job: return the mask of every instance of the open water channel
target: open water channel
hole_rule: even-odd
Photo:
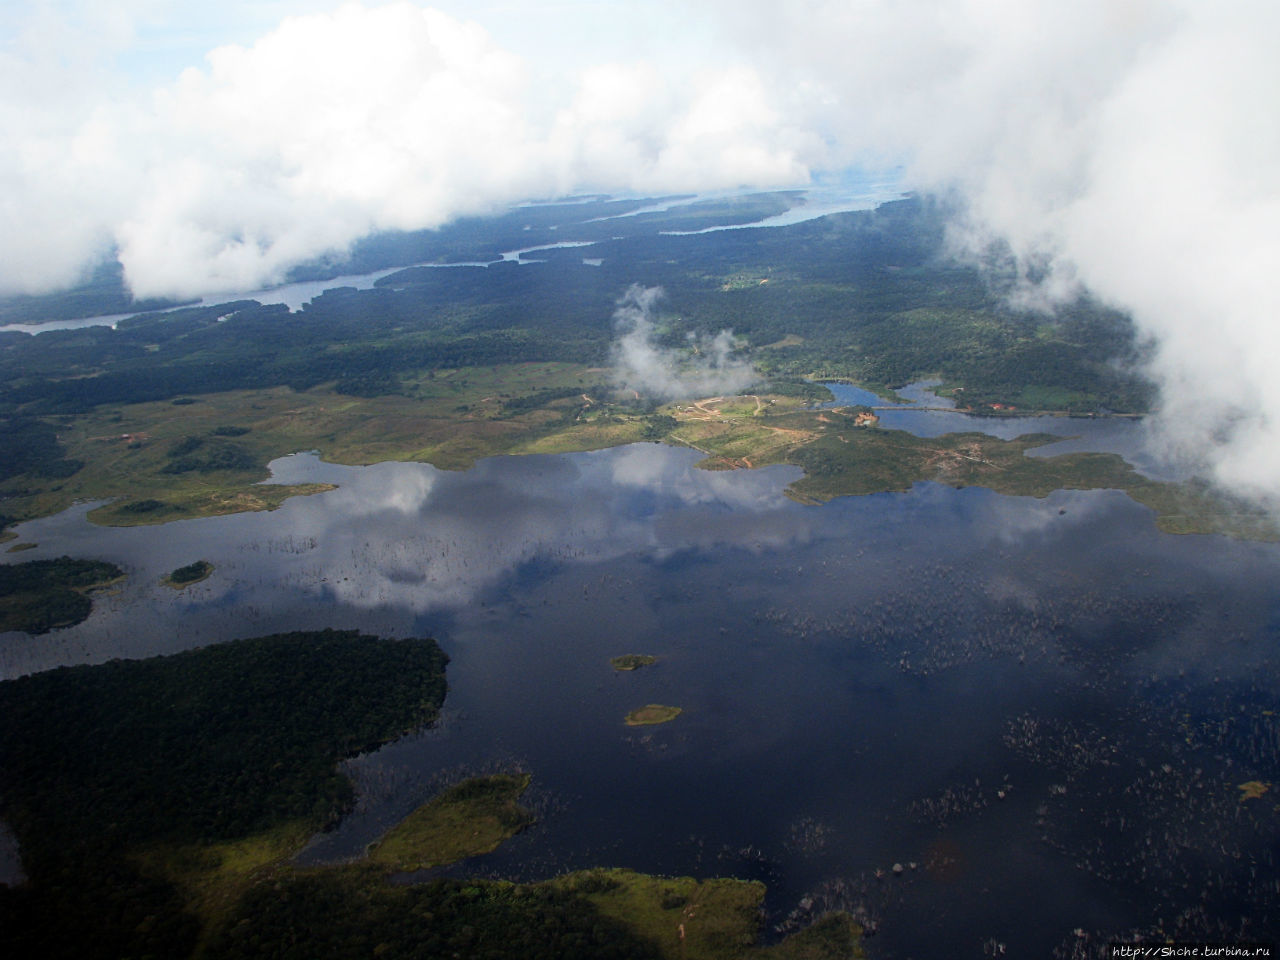
[[[1147,510],[1116,491],[1058,492],[1041,501],[923,483],[908,493],[846,498],[808,508],[785,497],[794,467],[718,473],[696,469],[694,452],[646,443],[589,454],[489,459],[456,474],[417,464],[340,467],[303,453],[273,462],[273,482],[332,481],[338,490],[289,500],[278,511],[123,529],[98,528],[85,520],[90,504],[17,528],[37,548],[0,557],[5,563],[68,554],[117,562],[130,576],[82,625],[41,636],[0,634],[0,675],[155,654],[246,636],[329,626],[389,635],[434,635],[452,658],[445,714],[436,726],[348,764],[360,790],[359,809],[302,855],[308,863],[356,856],[380,831],[447,783],[479,771],[529,770],[538,823],[497,852],[457,870],[530,880],[597,864],[677,875],[730,875],[765,880],[770,936],[832,906],[857,911],[875,930],[873,957],[1074,956],[1105,939],[1155,930],[1221,937],[1274,935],[1280,908],[1280,814],[1271,794],[1248,800],[1239,784],[1280,780],[1276,644],[1280,629],[1280,546],[1158,533]],[[179,593],[159,583],[164,573],[199,558],[216,565],[211,578]],[[648,702],[681,706],[682,715],[662,727],[626,727],[625,713]],[[658,655],[659,663],[632,673],[615,673],[608,658],[630,652]]]

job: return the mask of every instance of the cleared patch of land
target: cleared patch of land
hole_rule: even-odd
[[[720,399],[664,408],[678,422],[671,438],[708,455],[700,465],[709,469],[736,469],[788,463],[802,467],[806,474],[787,489],[797,502],[815,504],[837,497],[909,490],[917,482],[938,482],[956,487],[981,486],[1002,494],[1042,498],[1058,489],[1117,489],[1155,511],[1157,527],[1168,533],[1219,533],[1246,539],[1280,540],[1280,530],[1262,509],[1199,485],[1161,482],[1145,478],[1117,454],[1079,453],[1050,457],[1029,457],[1027,451],[1063,439],[1051,434],[1030,434],[1007,441],[977,432],[918,437],[904,431],[881,429],[867,419],[868,408],[855,407],[818,411],[802,410],[799,401],[770,397],[759,414],[748,416],[743,398],[732,404]]]
[[[672,721],[684,711],[679,707],[656,704],[650,704],[627,713],[625,723],[630,726],[651,725],[663,724]]]
[[[504,774],[469,779],[452,787],[411,813],[370,848],[368,860],[392,870],[408,871],[439,866],[491,852],[503,842],[534,822],[533,815],[516,802],[532,781],[528,773],[510,775]]]
[[[205,936],[220,930],[240,899],[257,884],[266,882],[280,870],[282,865],[301,850],[314,833],[314,823],[299,819],[244,838],[211,843],[157,844],[143,847],[132,853],[131,859],[143,874],[161,878],[178,891],[182,908],[197,918]]]
[[[704,960],[740,956],[754,945],[765,891],[762,883],[720,878],[704,880],[648,876],[625,870],[591,870],[555,881],[562,889],[582,895],[605,916],[617,919],[657,945],[664,956]]]
[[[721,878],[706,879],[658,877],[621,869],[581,871],[550,882],[554,887],[583,896],[605,917],[615,919],[657,946],[662,956],[684,960],[726,960],[730,958],[758,958],[772,960],[857,960],[863,956],[860,928],[846,915],[834,913],[813,926],[771,947],[757,947],[758,922],[766,888],[760,882]]]

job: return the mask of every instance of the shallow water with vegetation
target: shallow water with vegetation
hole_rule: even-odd
[[[800,470],[699,471],[699,454],[652,443],[588,453],[487,459],[462,473],[402,462],[345,468],[302,454],[273,463],[274,483],[336,483],[335,491],[287,500],[277,511],[126,528],[97,528],[84,519],[92,503],[18,527],[30,560],[71,554],[116,563],[128,576],[80,625],[42,635],[0,634],[0,668],[6,678],[61,665],[165,653],[239,637],[330,626],[389,636],[435,636],[450,657],[448,697],[439,724],[346,764],[359,793],[355,811],[309,846],[301,863],[348,859],[444,787],[472,775],[528,771],[532,782],[522,801],[537,821],[493,853],[453,868],[456,874],[534,881],[572,870],[614,865],[663,875],[732,876],[765,881],[769,934],[777,936],[829,908],[849,909],[873,931],[872,956],[952,957],[1005,946],[1009,956],[1074,956],[1088,944],[1132,934],[1273,937],[1280,910],[1280,811],[1273,798],[1280,752],[1275,646],[1280,620],[1274,589],[1280,561],[1276,545],[1159,533],[1148,510],[1115,491],[1060,491],[1040,500],[934,485],[801,507],[783,492]],[[680,704],[678,721],[629,728],[619,720],[644,703]],[[198,556],[213,566],[207,578],[176,592],[160,580]],[[659,658],[643,670],[616,672],[609,658],[636,649]]]

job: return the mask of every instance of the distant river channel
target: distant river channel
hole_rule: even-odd
[[[346,468],[304,453],[274,461],[272,482],[331,481],[338,488],[268,512],[113,530],[88,523],[89,504],[17,528],[36,548],[0,557],[6,563],[68,554],[117,562],[130,576],[82,625],[41,636],[0,634],[0,675],[159,654],[240,637],[323,627],[436,637],[450,656],[448,697],[440,724],[347,764],[361,792],[357,811],[301,855],[305,863],[347,859],[443,785],[479,771],[531,771],[537,824],[498,851],[455,870],[531,881],[571,869],[605,864],[664,874],[758,878],[768,884],[766,936],[775,937],[828,907],[853,910],[876,931],[875,957],[1038,956],[1153,929],[1190,909],[1202,929],[1265,930],[1279,917],[1275,855],[1280,829],[1269,797],[1244,801],[1238,784],[1276,777],[1280,547],[1159,533],[1149,511],[1114,491],[1061,491],[1041,500],[936,485],[803,507],[785,496],[796,468],[703,472],[693,451],[644,444],[582,454],[491,458],[462,473],[402,462]],[[200,558],[215,565],[212,577],[179,593],[159,583],[166,572]],[[626,712],[651,702],[682,707],[681,715],[660,727],[626,727]],[[657,664],[617,673],[608,660],[622,653],[655,654]]]
[[[282,284],[262,289],[214,294],[184,306],[212,306],[242,300],[254,300],[264,305],[283,304],[295,312],[327,290],[345,287],[370,290],[382,278],[411,267],[448,268],[486,266],[503,262],[537,263],[541,251],[583,247],[583,264],[597,266],[603,261],[588,254],[597,241],[568,241],[507,249],[494,261],[407,264],[366,273],[337,276],[329,279]],[[831,183],[812,183],[798,189],[804,196],[804,202],[795,204],[785,213],[752,223],[708,228],[693,232],[704,233],[727,229],[784,226],[838,212],[873,208],[883,202],[904,196],[899,187],[900,172],[896,170],[870,171],[851,170]],[[123,313],[26,324],[0,325],[0,332],[22,332],[33,334],[98,326],[112,326],[139,313]],[[619,222],[621,232],[626,233],[628,221],[638,214],[669,210],[708,199],[734,195],[739,191],[726,191],[663,202],[599,219]]]

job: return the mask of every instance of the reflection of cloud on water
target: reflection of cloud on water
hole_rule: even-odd
[[[786,484],[802,475],[799,468],[773,468],[747,471],[691,470],[687,455],[682,452],[650,445],[638,444],[623,448],[608,461],[611,482],[620,487],[643,488],[678,499],[686,504],[719,504],[728,508],[757,511],[778,509],[788,502],[783,490]]]
[[[755,550],[797,542],[809,536],[809,518],[782,495],[792,470],[717,472],[696,470],[697,453],[651,444],[569,456],[504,457],[481,461],[468,471],[453,473],[420,464],[387,462],[364,468],[323,463],[315,454],[297,454],[272,463],[273,483],[331,482],[339,488],[316,496],[291,498],[276,511],[130,528],[99,528],[84,520],[85,506],[29,525],[32,538],[42,544],[31,558],[69,554],[112,560],[128,570],[129,580],[97,602],[93,616],[83,624],[38,639],[10,633],[0,643],[0,677],[61,664],[150,655],[240,636],[329,626],[395,634],[416,631],[418,614],[464,606],[532,561],[554,565],[605,561],[629,554],[661,558],[683,550],[739,544]],[[214,563],[213,576],[180,592],[159,585],[164,574],[197,558]]]
[[[994,495],[986,498],[978,507],[978,513],[973,518],[974,535],[982,542],[1024,546],[1033,540],[1050,541],[1074,535],[1080,527],[1095,522],[1098,516],[1130,502],[1125,494],[1118,492],[1060,490],[1043,499]]]
[[[1197,571],[1209,555],[1205,540],[1188,557],[1183,542],[1156,532],[1149,512],[1118,492],[1060,491],[1043,500],[1000,496],[989,491],[918,483],[910,493],[843,498],[821,507],[799,507],[784,496],[794,468],[715,472],[696,469],[697,452],[647,444],[583,454],[493,458],[457,474],[418,464],[386,463],[364,468],[326,464],[310,454],[273,463],[276,482],[328,481],[340,486],[330,493],[290,499],[277,511],[131,528],[97,528],[83,519],[87,506],[23,526],[23,538],[40,543],[31,560],[68,554],[110,560],[129,570],[129,579],[99,601],[86,623],[37,638],[12,633],[0,638],[0,677],[56,665],[165,652],[242,636],[328,626],[402,635],[425,629],[423,614],[448,616],[528,572],[540,578],[569,565],[631,557],[658,561],[689,552],[724,561],[728,550],[777,555],[759,566],[761,591],[779,586],[816,609],[838,595],[852,609],[865,610],[908,585],[920,601],[937,590],[951,597],[966,583],[982,592],[987,603],[1034,608],[1087,584],[1127,583],[1137,562],[1159,568],[1178,555]],[[180,592],[159,585],[164,574],[197,558],[214,563],[213,576]],[[951,570],[941,581],[920,572],[931,563]],[[1211,580],[1225,569],[1220,561],[1211,566]],[[1222,553],[1235,557],[1243,547],[1230,545]]]
[[[384,512],[409,515],[417,514],[429,498],[435,483],[436,471],[422,470],[418,464],[389,463],[377,465],[373,476],[363,472],[344,484],[332,494],[326,510],[352,516],[364,516]]]
[[[277,558],[273,573],[290,587],[358,608],[394,607],[417,612],[465,604],[528,562],[601,562],[629,554],[661,559],[685,551],[733,547],[755,551],[776,550],[836,535],[821,508],[799,509],[788,501],[783,490],[796,470],[708,471],[695,468],[695,453],[652,444],[640,444],[583,455],[487,459],[465,473],[448,473],[423,464],[385,463],[357,470],[343,468],[340,489],[324,496],[290,501],[285,519],[294,537],[309,535],[319,545],[304,556]],[[1063,490],[1044,500],[996,496],[981,490],[963,494],[931,484],[920,484],[909,498],[896,500],[895,523],[880,535],[896,540],[904,523],[931,525],[939,513],[957,521],[972,547],[1013,546],[1064,539],[1125,498]],[[313,460],[290,467],[294,479],[322,479],[325,465]]]
[[[813,525],[804,513],[799,517],[774,513],[710,515],[702,512],[690,511],[669,513],[655,519],[654,530],[655,556],[664,557],[685,550],[735,547],[757,552],[779,549],[809,542],[814,536]]]
[[[782,491],[792,471],[713,472],[694,469],[695,454],[656,445],[635,446],[572,457],[531,457],[486,459],[465,473],[447,473],[423,464],[386,463],[356,471],[344,470],[337,492],[290,502],[285,519],[294,536],[310,535],[319,546],[296,559],[282,558],[284,578],[298,588],[357,607],[395,606],[417,611],[465,603],[530,560],[596,562],[632,553],[662,556],[685,549],[738,544],[755,549],[781,546],[808,537],[808,524],[777,513],[793,510]],[[324,479],[324,464],[296,460],[276,471],[277,478]]]

